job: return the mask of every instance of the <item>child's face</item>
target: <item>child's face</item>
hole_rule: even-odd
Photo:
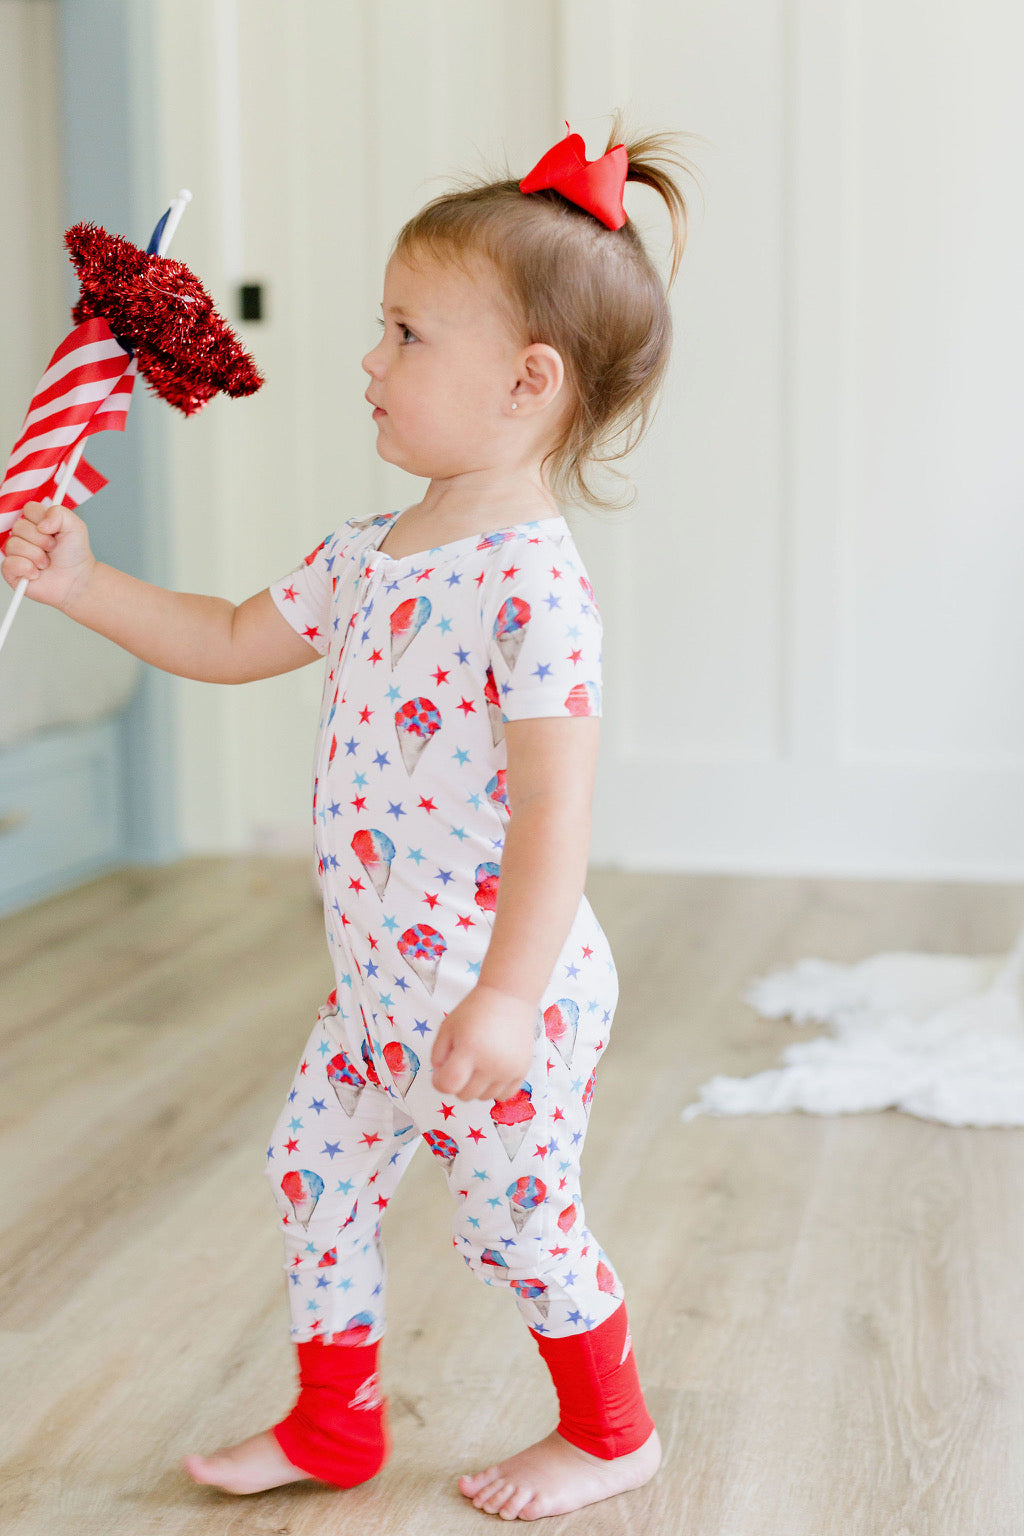
[[[396,256],[385,273],[383,308],[385,327],[380,342],[361,362],[371,381],[365,396],[375,407],[379,456],[415,475],[437,479],[510,464],[521,452],[521,440],[510,430],[512,394],[522,345],[498,307],[497,277],[483,261],[474,266],[471,275],[455,264],[444,265],[425,255],[412,266]]]

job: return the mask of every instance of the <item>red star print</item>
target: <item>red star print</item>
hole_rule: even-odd
[[[503,570],[502,573],[503,580],[512,579],[518,572],[519,569],[513,565],[508,568]]]
[[[570,652],[567,658],[571,660],[574,664],[578,664],[582,655],[582,650],[576,650]]]
[[[368,934],[367,937],[372,951],[379,946],[377,942],[373,937],[374,936]]]
[[[482,1128],[478,1129],[470,1128],[468,1131],[468,1136],[476,1142],[484,1138],[485,1132]]]
[[[375,664],[383,659],[381,650],[374,650],[371,654],[369,659],[371,663]]]
[[[582,948],[582,953],[584,957],[588,959],[591,958],[593,952],[591,947],[585,945]]]
[[[472,701],[468,701],[463,698],[457,707],[462,710],[467,717],[469,712],[475,712],[475,705]]]
[[[450,670],[441,669],[439,665],[433,675],[435,680],[439,685],[447,682]]]
[[[454,1106],[446,1104],[442,1102],[442,1112],[445,1120],[450,1119],[454,1114]]]
[[[432,910],[436,907],[439,898],[438,895],[430,893],[425,893],[423,900],[430,906]]]
[[[560,1107],[556,1107],[553,1116],[553,1121],[565,1120],[564,1114]]]
[[[286,1144],[286,1152],[290,1154],[296,1151],[298,1146],[297,1140],[291,1139]]]
[[[387,1208],[388,1201],[386,1197],[378,1196],[373,1203],[382,1211]]]
[[[484,572],[481,572],[475,579],[476,583],[479,587],[482,583],[484,579]]]
[[[297,1265],[301,1264],[301,1257],[297,1255],[293,1260],[293,1265]]]
[[[559,1258],[565,1256],[569,1251],[567,1247],[557,1247],[548,1251],[554,1257]]]
[[[364,707],[359,714],[360,723],[368,723],[373,712],[369,707]]]
[[[366,801],[366,797],[356,796],[351,803],[358,812],[361,812],[365,807]]]
[[[285,600],[293,602],[297,599],[297,590],[291,587],[283,589],[282,595]]]
[[[429,798],[421,797],[419,803],[419,808],[429,812],[436,810],[436,805],[433,800]]]
[[[344,912],[341,915],[341,921],[343,926],[347,926],[350,921],[347,916]],[[357,968],[358,971],[358,965]]]
[[[556,568],[550,568],[552,576],[556,579],[560,579],[562,574],[561,571]]]
[[[564,1177],[562,1177],[559,1182],[559,1189],[561,1190],[566,1187],[567,1179]]]
[[[311,641],[315,638],[319,638],[319,631],[316,626],[306,628],[303,632],[304,637]]]
[[[534,1156],[544,1158],[548,1152],[548,1147],[544,1144],[537,1144]]]
[[[425,570],[417,575],[416,580],[420,581],[428,579],[434,568],[426,568]]]
[[[369,1149],[375,1143],[381,1141],[381,1136],[375,1133],[364,1133],[361,1138],[366,1144]]]
[[[468,931],[468,928],[475,925],[474,921],[467,916],[460,916],[457,920],[457,926],[461,926]]]
[[[305,1060],[301,1063],[300,1070],[300,1075],[304,1075],[308,1068],[308,1064]]]
[[[360,894],[365,888],[361,881],[357,878],[350,879],[350,889]]]

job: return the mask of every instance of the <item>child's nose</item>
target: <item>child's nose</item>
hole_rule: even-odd
[[[380,355],[382,346],[379,344],[365,355],[361,363],[362,369],[373,377],[379,377],[383,371],[382,359]]]

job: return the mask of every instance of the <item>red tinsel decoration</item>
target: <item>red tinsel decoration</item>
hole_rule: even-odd
[[[135,352],[139,369],[153,392],[186,415],[192,415],[219,391],[236,397],[255,393],[264,381],[254,363],[220,315],[199,279],[182,262],[146,253],[119,236],[112,236],[95,224],[78,223],[66,232],[65,241],[81,283],[80,299],[71,313],[75,323],[102,316],[120,341]]]

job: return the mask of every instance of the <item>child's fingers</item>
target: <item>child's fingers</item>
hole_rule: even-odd
[[[34,563],[27,558],[7,555],[4,559],[2,565],[2,573],[5,581],[13,586],[26,577],[30,582],[37,578],[40,572]]]
[[[56,539],[50,532],[21,517],[13,526],[9,537],[7,549],[20,541],[24,547],[16,551],[21,554],[26,553],[29,548],[50,549],[56,544]]]
[[[12,531],[5,548],[5,553],[8,558],[16,559],[24,564],[30,565],[33,570],[43,570],[49,563],[49,557],[44,549],[24,538],[15,536]]]

